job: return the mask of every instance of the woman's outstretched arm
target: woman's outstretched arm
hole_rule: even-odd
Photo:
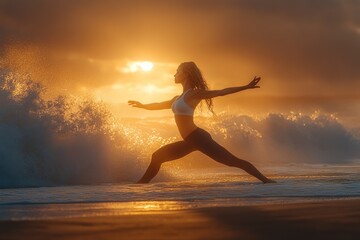
[[[168,101],[161,102],[157,103],[143,104],[137,101],[129,100],[128,103],[130,105],[133,107],[141,108],[149,110],[155,110],[170,109],[172,104],[177,97],[174,97],[174,98]]]
[[[259,88],[261,87],[257,85],[261,79],[261,77],[257,77],[255,76],[253,80],[248,84],[244,86],[235,87],[231,87],[220,90],[201,90],[196,93],[194,93],[195,96],[201,99],[205,99],[212,98],[220,96],[222,96],[234,93],[245,90],[250,89]]]

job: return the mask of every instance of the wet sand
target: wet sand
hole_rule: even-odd
[[[152,212],[130,215],[72,218],[67,218],[52,220],[13,221],[0,221],[0,239],[278,239],[339,239],[343,240],[350,239],[359,239],[360,233],[360,200],[332,200],[303,203],[230,207],[216,207],[185,210]]]

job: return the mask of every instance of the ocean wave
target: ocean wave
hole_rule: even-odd
[[[335,116],[331,114],[327,114],[317,111],[312,114],[305,114],[292,112],[287,114],[281,113],[269,113],[262,117],[253,117],[245,115],[238,115],[222,114],[216,120],[208,121],[205,123],[214,134],[217,139],[236,153],[253,159],[257,159],[271,163],[337,163],[342,164],[351,162],[360,158],[360,138],[356,133],[344,127]]]
[[[138,178],[145,167],[146,163],[141,159],[144,153],[143,148],[151,144],[155,145],[163,139],[122,124],[116,121],[105,105],[88,97],[79,98],[60,96],[47,100],[43,97],[45,89],[39,84],[8,72],[3,72],[0,81],[0,188],[32,186],[45,186],[75,184],[87,184],[128,181],[134,181]],[[141,142],[139,138],[151,140]]]
[[[159,147],[177,139],[176,126],[164,126],[164,119],[141,120],[141,124],[137,125],[135,121],[127,121],[115,118],[106,105],[89,97],[58,96],[47,100],[44,96],[45,89],[39,84],[10,72],[3,71],[0,80],[0,188],[35,186],[53,186],[75,184],[91,184],[125,182],[132,182],[138,179],[146,168],[152,152]],[[347,163],[360,158],[360,140],[358,135],[346,128],[332,115],[316,112],[310,115],[295,113],[284,114],[270,113],[261,118],[247,115],[235,115],[224,113],[212,118],[199,118],[198,123],[210,132],[216,140],[240,157],[262,164],[303,163]]]

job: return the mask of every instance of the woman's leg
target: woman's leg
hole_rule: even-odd
[[[200,151],[210,157],[216,161],[229,166],[237,167],[242,169],[251,175],[257,178],[261,181],[265,183],[270,183],[276,181],[271,180],[266,177],[254,166],[249,162],[238,158],[232,154],[227,150],[212,139],[211,135],[205,131],[201,129],[201,131],[199,131],[191,137],[188,141],[194,145],[195,145],[196,149]]]
[[[190,146],[186,141],[178,141],[180,142],[175,142],[164,146],[159,149],[152,154],[151,162],[148,168],[143,176],[137,183],[147,183],[151,181],[157,174],[159,170],[162,163],[169,161],[178,159],[185,156],[195,150],[197,150]]]

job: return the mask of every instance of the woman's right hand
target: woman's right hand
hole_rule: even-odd
[[[253,80],[247,85],[245,86],[250,89],[255,88],[259,88],[261,87],[257,85],[261,79],[261,77],[259,77],[255,76]]]
[[[143,104],[137,101],[129,100],[128,103],[130,106],[139,108],[143,108]]]

